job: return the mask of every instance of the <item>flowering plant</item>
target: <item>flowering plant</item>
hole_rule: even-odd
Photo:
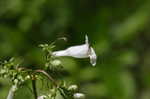
[[[58,95],[65,99],[84,99],[85,97],[86,96],[82,93],[79,93],[78,90],[78,86],[76,85],[67,85],[65,81],[60,80],[56,80],[53,75],[54,74],[54,75],[61,71],[63,69],[61,63],[61,61],[56,57],[61,56],[71,56],[77,58],[85,58],[89,57],[93,66],[96,64],[96,55],[93,49],[89,44],[88,42],[88,38],[86,35],[86,40],[85,44],[77,46],[69,47],[68,49],[59,51],[52,51],[55,46],[54,47],[54,43],[50,44],[40,44],[39,46],[41,47],[45,54],[46,60],[44,67],[37,69],[31,69],[23,67],[20,65],[21,63],[19,59],[15,58],[11,58],[10,60],[1,62],[0,67],[0,77],[5,78],[9,78],[11,83],[12,83],[12,87],[10,89],[8,94],[7,99],[14,99],[15,93],[18,91],[16,90],[21,90],[20,87],[26,83],[24,82],[31,81],[33,94],[35,99],[53,99],[57,98]],[[51,85],[51,86],[48,92],[44,94],[40,94],[40,96],[37,92],[37,88],[36,83],[40,78],[43,81],[47,81],[44,79],[46,76],[49,81],[50,81]]]

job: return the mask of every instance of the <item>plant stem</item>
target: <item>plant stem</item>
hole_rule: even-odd
[[[13,99],[16,91],[17,89],[17,85],[12,85],[12,86],[9,91],[7,98],[8,99]]]
[[[32,85],[34,96],[35,99],[37,99],[37,94],[36,81],[34,75],[33,76]]]

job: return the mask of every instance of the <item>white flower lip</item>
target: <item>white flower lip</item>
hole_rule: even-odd
[[[85,44],[80,45],[72,46],[64,50],[56,51],[53,52],[52,55],[57,57],[64,56],[70,56],[76,58],[90,58],[90,62],[94,67],[96,64],[97,57],[96,54],[94,50],[89,44],[88,40],[88,36],[86,34],[85,39]]]

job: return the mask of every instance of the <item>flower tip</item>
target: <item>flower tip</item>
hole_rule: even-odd
[[[86,33],[85,38],[85,43],[88,44],[88,35]]]

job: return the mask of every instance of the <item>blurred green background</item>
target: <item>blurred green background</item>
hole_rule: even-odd
[[[23,66],[36,66],[32,68],[36,68],[43,65],[43,61],[41,51],[38,47],[39,44],[44,43],[50,43],[61,37],[67,37],[67,41],[57,41],[55,50],[63,49],[71,45],[76,45],[84,43],[84,38],[85,34],[88,34],[90,41],[96,52],[98,57],[97,63],[96,67],[92,67],[88,59],[61,58],[64,68],[68,71],[68,75],[63,78],[69,83],[74,84],[78,84],[80,88],[80,92],[86,93],[87,99],[150,99],[150,32],[149,28],[150,22],[150,0],[0,0],[0,60],[11,58],[9,57],[14,56],[20,57],[24,59]],[[8,80],[0,79],[0,99],[5,99],[7,95],[8,91],[10,87]],[[29,89],[25,87],[18,91],[15,99],[34,99]]]

